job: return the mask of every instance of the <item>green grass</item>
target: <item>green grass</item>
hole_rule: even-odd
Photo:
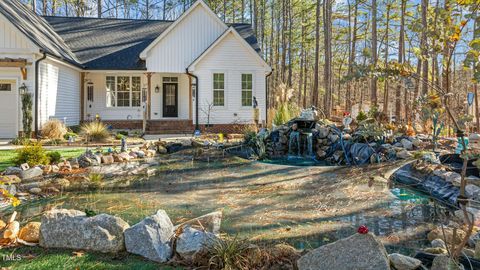
[[[8,167],[10,166],[14,166],[13,159],[16,155],[16,154],[15,150],[0,150],[0,172],[4,170]],[[63,149],[49,150],[48,152],[58,151],[62,156],[64,158],[69,158],[76,157],[85,152],[85,148],[67,148]]]
[[[173,270],[179,270],[184,269],[170,266],[161,265],[147,260],[141,257],[124,252],[116,255],[86,252],[81,256],[74,255],[72,250],[65,250],[45,249],[38,247],[18,247],[20,248],[0,249],[0,266],[18,270],[37,270],[47,269],[51,270],[62,269],[92,269],[99,270],[103,269],[114,270],[148,270],[152,269]],[[15,258],[18,260],[7,260],[7,258]]]

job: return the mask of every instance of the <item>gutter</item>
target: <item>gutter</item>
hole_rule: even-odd
[[[196,83],[195,98],[196,107],[195,124],[195,130],[200,130],[199,123],[199,81],[197,76],[189,72],[188,68],[186,68],[186,73],[187,75],[192,77],[195,78]]]
[[[39,128],[38,125],[39,119],[38,121],[39,107],[38,105],[39,101],[39,65],[42,60],[46,59],[47,55],[47,53],[43,51],[42,50],[43,56],[39,59],[35,61],[35,102],[34,100],[35,106],[34,124],[35,126],[35,136],[38,137]]]
[[[269,104],[268,101],[269,91],[269,87],[268,78],[272,75],[274,70],[272,69],[265,77],[265,84],[266,94],[265,98],[266,108],[266,120],[265,118],[266,126],[268,123],[268,108]]]

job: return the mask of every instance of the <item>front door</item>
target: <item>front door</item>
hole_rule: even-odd
[[[17,94],[18,92],[17,84],[16,80],[12,79],[0,79],[0,138],[12,138],[16,137],[17,133],[17,112],[19,105]]]
[[[174,83],[164,83],[163,86],[163,117],[178,117],[178,84]]]

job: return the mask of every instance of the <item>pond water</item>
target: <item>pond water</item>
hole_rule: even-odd
[[[228,234],[266,243],[287,242],[298,248],[314,248],[337,240],[355,233],[358,226],[366,224],[373,233],[379,236],[390,250],[400,250],[407,254],[426,245],[426,234],[433,224],[438,222],[439,207],[425,197],[405,189],[396,188],[390,189],[386,181],[380,180],[368,181],[386,171],[397,168],[399,164],[387,164],[356,168],[283,166],[248,161],[236,158],[226,158],[209,162],[192,162],[191,157],[177,156],[159,166],[160,175],[137,183],[127,189],[105,190],[83,193],[69,193],[20,205],[17,210],[22,221],[39,220],[41,212],[53,208],[72,208],[119,215],[130,224],[134,224],[159,209],[165,209],[175,224],[200,215],[219,210],[223,211],[222,231]]]

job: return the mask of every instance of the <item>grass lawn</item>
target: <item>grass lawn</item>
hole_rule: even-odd
[[[6,169],[6,168],[10,166],[14,166],[13,159],[16,155],[16,154],[15,150],[0,150],[0,172]],[[78,156],[86,150],[83,148],[65,148],[63,149],[49,150],[48,152],[54,151],[58,151],[62,156],[63,157],[68,159],[69,158],[76,157]]]
[[[8,269],[23,270],[50,269],[48,270],[63,269],[94,269],[131,270],[129,269],[140,270],[160,269],[165,270],[179,270],[184,268],[177,268],[169,266],[165,266],[143,259],[142,257],[126,253],[126,252],[116,255],[96,253],[80,252],[75,254],[70,250],[65,250],[45,249],[38,247],[17,247],[19,248],[0,249],[0,267],[8,267]],[[10,258],[17,260],[9,260]]]

